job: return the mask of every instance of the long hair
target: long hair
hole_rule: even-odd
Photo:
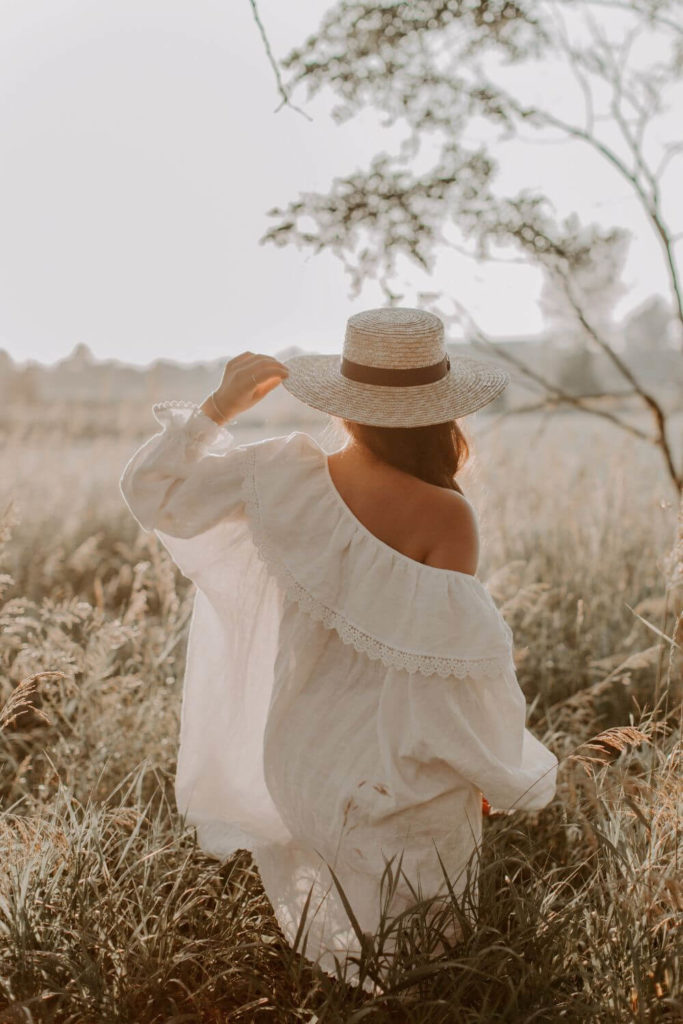
[[[367,425],[339,417],[333,417],[341,424],[344,432],[385,462],[431,484],[463,492],[454,477],[469,458],[470,448],[467,437],[455,419],[441,423],[414,427],[391,427]]]

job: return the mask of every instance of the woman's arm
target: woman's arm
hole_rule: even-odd
[[[447,765],[461,779],[476,787],[482,795],[482,812],[519,810],[534,811],[545,807],[555,796],[558,757],[525,727],[526,699],[518,683],[514,666],[511,659],[506,666],[482,678],[442,679],[435,676],[424,678],[418,673],[393,676],[381,695],[378,719],[378,730],[385,763],[387,785],[397,791],[414,777],[417,764],[429,766],[432,771],[442,771]]]
[[[189,402],[161,402],[152,407],[155,417],[163,428],[140,447],[125,466],[120,482],[121,492],[133,515],[145,530],[159,530],[177,538],[189,538],[209,528],[231,512],[238,499],[242,457],[232,434],[222,424],[254,404],[277,385],[288,372],[286,367],[271,357],[245,352],[226,363],[221,386],[199,406]]]

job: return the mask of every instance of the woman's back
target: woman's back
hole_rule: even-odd
[[[462,493],[429,483],[372,457],[368,458],[353,446],[328,456],[327,462],[330,478],[342,501],[368,532],[406,557],[430,566],[474,575],[477,569],[479,545],[475,511]]]

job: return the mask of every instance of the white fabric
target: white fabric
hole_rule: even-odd
[[[126,464],[120,483],[124,500],[143,529],[154,530],[182,572],[197,584],[186,662],[176,782],[177,805],[205,851],[222,859],[239,847],[251,850],[283,933],[292,944],[311,885],[306,956],[334,974],[334,958],[360,949],[327,867],[336,874],[364,931],[375,932],[379,918],[379,881],[387,859],[402,852],[404,872],[426,897],[446,890],[436,847],[457,893],[465,887],[464,865],[481,840],[481,792],[496,810],[534,810],[545,806],[555,794],[557,758],[525,728],[526,702],[515,675],[511,632],[485,586],[474,576],[419,564],[375,537],[352,513],[332,483],[324,450],[302,431],[243,445],[189,402],[164,402],[152,408],[163,429],[143,444]],[[390,913],[410,904],[410,886],[400,883]],[[356,970],[347,964],[347,981]]]

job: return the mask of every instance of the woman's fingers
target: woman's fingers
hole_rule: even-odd
[[[290,374],[285,364],[271,356],[245,351],[227,362],[224,370],[222,382],[218,392],[222,400],[222,408],[230,410],[233,415],[250,407],[260,400]]]
[[[226,370],[233,374],[242,376],[247,380],[254,379],[257,383],[276,376],[281,378],[289,374],[288,368],[278,360],[270,356],[245,352],[236,357],[227,364]]]
[[[283,378],[278,375],[277,377],[272,376],[265,381],[258,383],[253,390],[253,396],[257,401],[263,398],[268,393],[276,388],[280,383]]]
[[[264,381],[276,377],[283,377],[289,374],[288,368],[275,359],[270,357],[263,356],[252,362],[244,364],[244,373],[249,375],[258,381]]]

